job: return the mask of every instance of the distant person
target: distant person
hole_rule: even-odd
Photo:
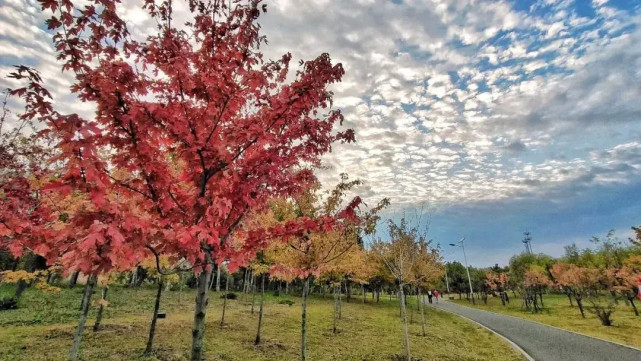
[[[428,293],[428,300],[429,304],[432,304],[433,295],[431,290],[429,290]]]
[[[438,290],[434,290],[433,294],[437,304],[438,304],[439,293]]]

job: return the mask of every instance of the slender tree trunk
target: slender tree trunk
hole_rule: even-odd
[[[28,283],[25,281],[21,279],[22,280],[19,280],[16,288],[15,297],[17,299],[19,299],[24,292],[28,286]]]
[[[302,306],[301,329],[301,361],[306,361],[306,343],[307,321],[307,315],[306,311],[307,303],[307,296],[309,288],[309,277],[307,277],[304,282],[302,302]]]
[[[352,286],[350,281],[349,280],[345,280],[346,302],[348,302],[351,300],[351,296]]]
[[[230,275],[228,274],[226,278],[226,282],[225,289],[223,305],[221,321],[220,323],[220,327],[223,327],[225,323],[225,319],[226,307],[228,297],[230,280]]]
[[[87,280],[84,290],[82,304],[83,306],[76,331],[74,335],[73,344],[71,348],[69,357],[69,361],[76,361],[78,358],[84,327],[86,323],[88,313],[91,299],[94,289],[96,282],[96,276],[90,275]]]
[[[286,282],[286,286],[285,291],[286,294],[289,294],[289,282]]]
[[[585,319],[585,315],[582,303],[582,298],[580,297],[575,297],[577,305],[579,309],[583,319],[584,317]]]
[[[541,290],[539,293],[539,294],[541,305],[541,309],[545,307],[544,304],[543,298],[543,294]]]
[[[334,304],[333,323],[333,333],[336,334],[337,332],[337,317],[339,305],[338,291],[338,287],[334,287]]]
[[[424,309],[423,298],[421,294],[420,288],[418,288],[418,295],[419,301],[418,299],[419,308],[421,316],[421,320],[422,332],[423,337],[426,337],[425,324]]]
[[[256,286],[252,280],[252,299],[251,308],[251,312],[252,316],[254,314],[255,300]],[[261,296],[261,301],[262,299],[262,294]]]
[[[628,299],[629,302],[632,307],[635,314],[635,316],[639,316],[639,312],[634,302],[635,298],[633,294],[633,297]]]
[[[209,283],[208,290],[211,291],[211,290],[214,286],[215,279],[214,277],[210,277],[210,281]],[[217,264],[216,267],[215,265],[217,271],[219,267]]]
[[[159,310],[162,291],[163,283],[159,278],[157,292],[155,300],[154,309],[152,317],[148,339],[144,353],[146,355],[150,355],[152,352],[155,333],[157,321],[157,318]]]
[[[203,348],[203,342],[205,330],[205,324],[206,310],[208,302],[208,288],[211,272],[205,267],[198,278],[198,284],[194,314],[194,321],[192,333],[192,338],[191,361],[201,361],[204,355]],[[209,253],[205,253],[205,259],[207,264],[211,264],[211,257]]]
[[[79,271],[75,271],[70,279],[69,283],[69,287],[74,288],[77,283],[78,278],[80,273]]]
[[[241,296],[245,293],[245,289],[247,284],[247,280],[248,272],[247,268],[245,268],[243,274],[243,278],[241,282],[242,282],[241,289],[240,288]]]
[[[568,291],[567,295],[571,307],[574,307],[572,300],[572,297],[570,293]]]
[[[263,312],[264,295],[265,283],[265,278],[266,274],[264,272],[261,276],[261,295],[259,307],[259,316],[257,332],[256,337],[254,343],[256,345],[260,344],[260,342],[261,338],[260,338],[262,326]]]
[[[220,282],[221,272],[222,264],[220,265],[218,265],[216,272],[216,292],[220,292]]]
[[[361,284],[362,292],[362,303],[365,304],[366,298],[366,296],[364,284]]]
[[[339,301],[338,302],[338,316],[339,320],[342,320],[342,286],[339,282],[339,286],[338,288],[339,292],[338,293],[338,297]]]
[[[102,303],[99,308],[95,322],[93,327],[93,331],[95,332],[99,330],[103,315],[104,307]],[[104,286],[102,290],[102,300],[106,301],[108,292],[108,286]]]
[[[401,306],[401,315],[403,331],[404,340],[404,344],[407,360],[407,361],[411,361],[410,343],[408,326],[407,321],[407,315],[405,301],[405,297],[402,285],[399,289],[399,293]]]

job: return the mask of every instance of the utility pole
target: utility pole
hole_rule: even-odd
[[[522,241],[522,243],[524,243],[526,251],[526,253],[531,254],[532,254],[531,241],[532,239],[529,231],[525,231],[527,232],[524,232],[524,238]]]

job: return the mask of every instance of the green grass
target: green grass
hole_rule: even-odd
[[[191,290],[165,292],[160,309],[167,312],[167,319],[159,319],[155,342],[156,353],[147,359],[141,356],[145,346],[155,290],[142,288],[135,290],[112,286],[103,322],[105,329],[95,333],[91,331],[96,310],[92,308],[83,341],[81,355],[82,360],[188,360],[195,293]],[[212,291],[208,308],[206,330],[206,354],[208,360],[265,360],[298,360],[300,350],[300,298],[289,295],[280,298],[269,295],[265,304],[263,343],[256,348],[253,344],[258,316],[250,314],[251,295],[228,301],[225,327],[219,328],[222,299]],[[333,303],[329,298],[311,297],[308,308],[308,360],[389,360],[396,354],[401,354],[401,330],[397,302],[381,298],[381,304],[362,304],[358,297],[343,305],[343,316],[339,323],[339,333],[335,335],[331,332]],[[65,360],[72,340],[82,288],[65,289],[59,294],[45,293],[32,289],[25,291],[18,310],[0,311],[0,360]],[[421,337],[418,313],[414,310],[410,328],[413,357],[424,360],[523,360],[522,356],[511,349],[508,345],[488,331],[450,314],[427,310],[427,337]],[[0,285],[0,297],[12,292],[12,288]],[[292,306],[277,303],[285,298],[295,302]]]
[[[510,303],[504,307],[501,305],[500,298],[488,297],[487,306],[480,301],[474,306],[465,299],[461,300],[456,296],[454,301],[463,305],[518,317],[581,333],[592,336],[636,347],[641,348],[641,318],[634,315],[632,307],[620,300],[612,317],[614,325],[609,327],[602,326],[599,319],[593,314],[587,311],[590,302],[584,300],[586,319],[582,318],[579,310],[574,301],[574,307],[570,306],[567,296],[558,294],[548,294],[543,296],[544,304],[543,313],[533,314],[522,309],[522,298],[510,296]]]

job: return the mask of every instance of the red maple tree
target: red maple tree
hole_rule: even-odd
[[[333,95],[327,86],[340,80],[344,72],[340,64],[333,65],[328,54],[300,63],[300,67],[289,82],[290,53],[277,60],[265,60],[259,48],[266,43],[256,19],[267,9],[259,0],[233,2],[231,9],[222,1],[187,1],[189,22],[179,25],[174,20],[172,1],[145,0],[142,8],[157,24],[157,31],[142,40],[133,38],[117,9],[118,0],[40,0],[43,11],[51,13],[48,23],[63,70],[72,72],[76,80],[71,89],[82,101],[95,105],[95,117],[85,118],[76,114],[67,115],[57,112],[34,70],[22,66],[11,76],[27,81],[27,86],[11,92],[27,101],[23,119],[38,119],[47,134],[58,140],[56,161],[65,165],[47,191],[65,195],[83,193],[92,206],[71,214],[64,230],[46,242],[50,257],[63,257],[65,264],[94,275],[115,268],[129,268],[150,252],[174,255],[188,260],[200,274],[193,329],[192,360],[201,360],[205,312],[211,264],[230,259],[230,268],[246,263],[270,239],[315,228],[332,226],[330,220],[301,219],[276,229],[247,231],[233,237],[242,238],[242,246],[228,240],[248,212],[264,206],[268,199],[298,193],[314,179],[311,168],[320,164],[320,156],[329,151],[332,143],[354,141],[353,131],[334,132],[334,125],[344,120],[339,110],[331,109]]]

